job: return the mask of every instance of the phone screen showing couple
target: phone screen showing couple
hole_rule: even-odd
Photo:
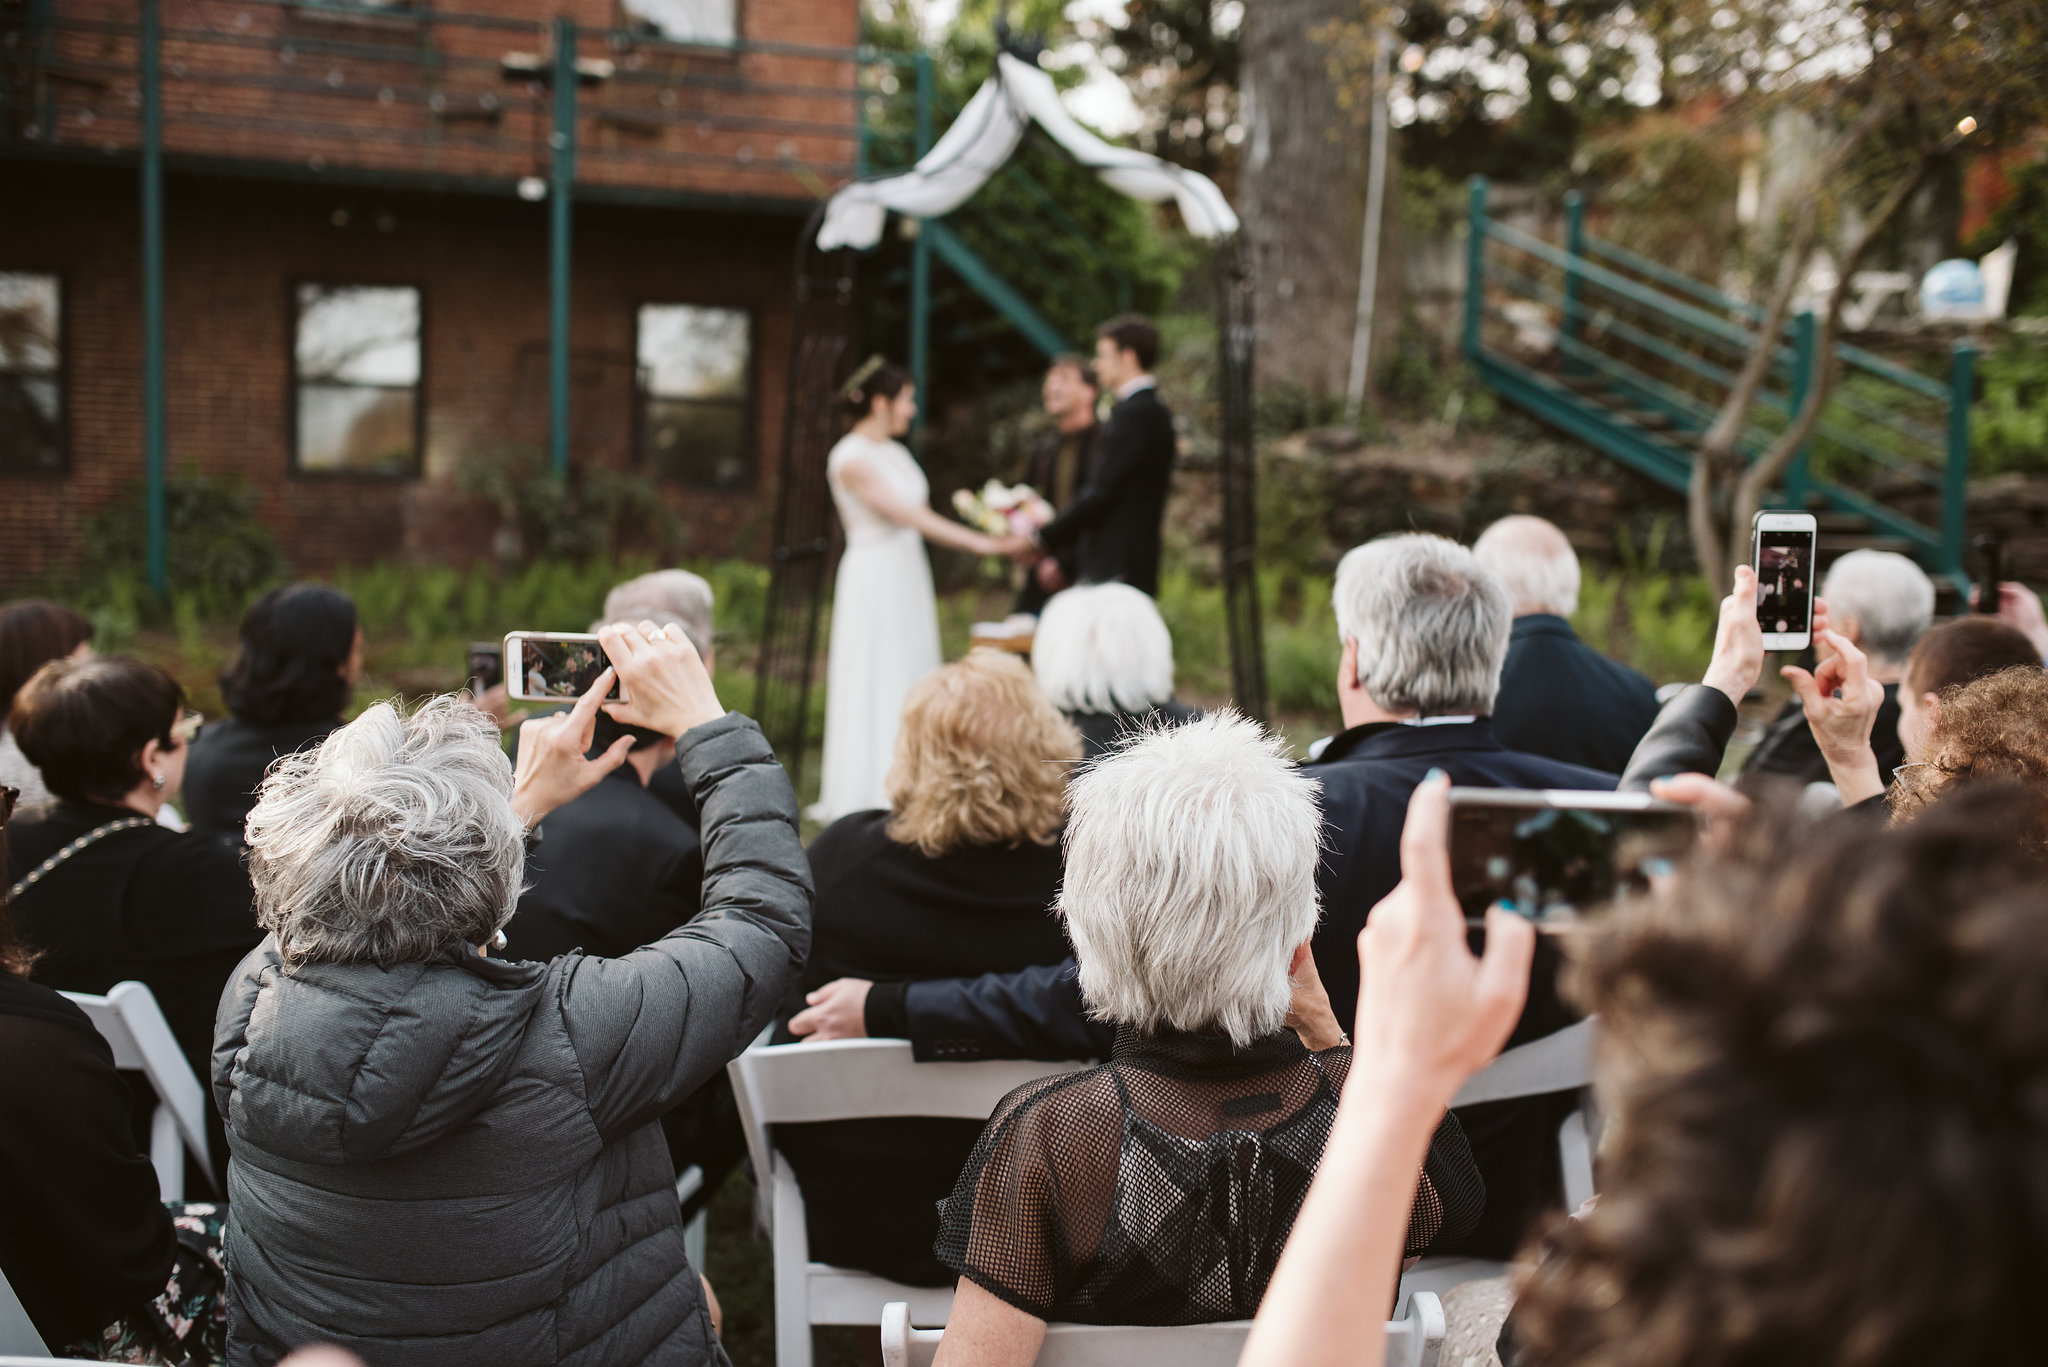
[[[551,636],[535,634],[515,637],[519,648],[519,691],[514,695],[524,700],[574,702],[587,690],[610,663],[594,636]],[[619,697],[616,681],[608,697]]]
[[[1797,634],[1810,631],[1813,597],[1812,571],[1814,555],[1814,535],[1804,530],[1765,530],[1758,532],[1757,573],[1757,617],[1764,633]]]

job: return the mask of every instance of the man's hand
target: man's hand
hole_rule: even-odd
[[[1290,972],[1290,1003],[1284,1026],[1294,1031],[1310,1052],[1318,1052],[1345,1043],[1345,1038],[1332,1008],[1313,955],[1310,942],[1305,942],[1296,949]]]
[[[1474,958],[1467,945],[1465,917],[1452,890],[1448,849],[1448,777],[1438,773],[1424,780],[1412,795],[1401,840],[1402,882],[1372,910],[1360,938],[1361,982],[1352,1078],[1364,1072],[1380,1085],[1397,1078],[1436,1104],[1447,1104],[1459,1085],[1496,1056],[1512,1030],[1526,998],[1536,929],[1526,920],[1498,907],[1488,911],[1484,957]]]
[[[726,715],[694,644],[679,630],[657,626],[649,620],[636,625],[621,623],[604,625],[598,631],[599,640],[623,683],[624,699],[603,705],[613,720],[679,738],[689,730]]]
[[[593,742],[597,708],[614,683],[614,670],[606,668],[567,713],[529,719],[520,726],[511,806],[529,829],[551,811],[586,792],[625,761],[634,741],[631,736],[623,736],[595,760],[585,757]]]
[[[1884,701],[1883,686],[1870,677],[1866,655],[1852,642],[1833,630],[1820,633],[1832,653],[1811,674],[1796,665],[1780,669],[1799,697],[1811,731],[1847,807],[1884,791],[1885,777],[1879,774],[1870,739],[1877,714]]]
[[[842,978],[828,983],[806,995],[807,1008],[793,1016],[789,1023],[790,1032],[806,1042],[866,1038],[864,1011],[867,997],[872,985],[871,981],[852,978]]]
[[[2013,581],[2000,582],[1996,617],[2022,631],[2028,638],[2037,654],[2048,660],[2048,616],[2044,611],[2040,597],[2021,583]],[[1971,606],[1976,607],[1978,593],[1974,585],[1971,591]]]
[[[1750,565],[1739,565],[1734,570],[1732,591],[1721,603],[1713,656],[1702,682],[1725,693],[1738,707],[1756,683],[1762,670],[1764,653],[1761,628],[1756,615],[1756,577]]]
[[[1007,557],[1019,563],[1029,565],[1039,561],[1044,554],[1043,549],[1028,535],[1014,533],[996,539],[994,553]]]
[[[1691,807],[1703,824],[1702,841],[1708,849],[1718,854],[1726,852],[1749,815],[1752,805],[1750,799],[1731,787],[1701,773],[1684,773],[1667,778],[1652,780],[1649,790],[1653,797]]]
[[[1040,588],[1048,595],[1057,593],[1068,587],[1068,582],[1061,570],[1058,560],[1051,556],[1043,556],[1033,567],[1033,573]]]

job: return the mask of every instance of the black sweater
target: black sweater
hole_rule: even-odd
[[[812,951],[800,984],[805,992],[844,976],[872,980],[875,994],[900,994],[907,982],[1011,970],[1063,960],[1071,952],[1052,907],[1063,867],[1058,845],[968,848],[935,859],[887,837],[888,811],[852,813],[821,833],[808,850],[817,889]],[[949,1285],[954,1276],[933,1258],[937,1201],[948,1195],[982,1127],[981,1121],[890,1119],[779,1127],[776,1141],[804,1189],[812,1258],[920,1285]],[[800,997],[790,1002],[783,1019],[803,1006]]]
[[[193,740],[182,785],[184,813],[193,832],[241,841],[246,817],[255,803],[257,790],[269,766],[278,758],[317,744],[342,724],[339,717],[262,726],[234,716],[207,724]]]
[[[83,1012],[54,991],[0,971],[0,1192],[0,1267],[45,1342],[54,1350],[81,1339],[95,1339],[104,1326],[163,1290],[170,1274],[175,1244],[169,1213],[158,1197],[158,1177],[133,1140],[127,1109],[128,1095],[109,1049]]]

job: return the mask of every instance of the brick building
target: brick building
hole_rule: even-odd
[[[169,469],[240,473],[301,569],[392,554],[463,560],[487,549],[492,519],[455,487],[459,467],[551,445],[551,201],[562,165],[552,74],[572,52],[577,66],[568,329],[569,456],[577,465],[641,470],[659,479],[701,554],[759,550],[766,532],[791,335],[791,249],[818,192],[853,175],[861,158],[856,0],[499,0],[462,15],[426,3],[349,4],[296,0],[160,0],[158,59],[164,177],[165,456]],[[0,6],[0,513],[0,581],[77,561],[86,520],[144,475],[143,218],[139,193],[144,45],[134,0],[57,0]]]

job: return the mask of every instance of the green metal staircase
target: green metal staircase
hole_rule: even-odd
[[[1758,337],[1761,310],[1584,230],[1584,203],[1576,193],[1566,197],[1566,242],[1554,245],[1491,216],[1483,177],[1470,186],[1462,352],[1481,380],[1499,396],[1668,487],[1684,492],[1700,442]],[[1787,471],[1775,505],[1811,508],[1819,521],[1824,555],[1867,546],[1909,553],[1931,572],[1961,585],[1974,351],[1964,342],[1951,353],[1947,376],[1938,380],[1855,346],[1835,347],[1842,371],[1811,439]],[[1744,459],[1754,461],[1791,422],[1816,374],[1816,319],[1809,311],[1787,321],[1768,379],[1736,444]]]

